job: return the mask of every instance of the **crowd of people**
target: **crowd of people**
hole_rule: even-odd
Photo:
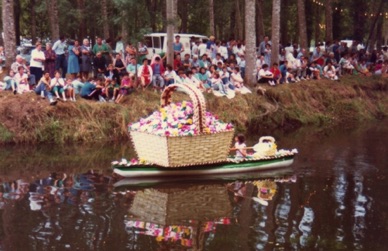
[[[15,95],[34,91],[43,98],[47,98],[52,105],[56,104],[57,100],[75,102],[77,96],[87,99],[95,99],[101,102],[111,102],[120,103],[125,96],[137,89],[153,88],[156,92],[162,91],[164,87],[174,83],[186,83],[195,86],[205,92],[217,92],[223,96],[230,92],[239,92],[244,86],[244,79],[246,66],[244,41],[235,40],[219,41],[212,35],[208,41],[203,41],[192,36],[190,43],[190,53],[184,53],[184,47],[178,34],[173,44],[174,60],[172,65],[166,64],[166,56],[154,54],[150,63],[147,57],[148,51],[146,45],[139,43],[137,47],[131,44],[124,44],[120,36],[116,41],[114,51],[111,41],[97,38],[93,47],[88,39],[84,39],[81,46],[76,40],[66,40],[63,35],[53,44],[47,43],[43,52],[41,42],[36,43],[36,48],[32,50],[30,62],[26,62],[21,55],[17,56],[2,84],[2,89],[12,91]],[[268,84],[272,86],[308,80],[318,80],[322,79],[339,80],[340,76],[347,74],[364,76],[377,75],[388,76],[388,48],[384,46],[382,51],[375,50],[371,53],[359,48],[357,42],[353,42],[352,46],[336,41],[317,45],[311,53],[297,44],[289,44],[280,47],[279,62],[271,63],[271,42],[268,36],[260,42],[257,52],[256,68],[257,80],[258,84]],[[4,58],[3,48],[0,46],[0,58]]]

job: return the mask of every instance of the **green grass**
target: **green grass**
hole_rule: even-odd
[[[234,123],[237,132],[251,132],[263,134],[269,133],[275,130],[293,130],[303,126],[331,127],[340,124],[353,124],[363,120],[383,119],[387,117],[388,98],[387,100],[388,79],[377,78],[343,77],[340,83],[326,80],[318,81],[309,81],[273,87],[263,86],[267,90],[265,95],[257,94],[255,90],[249,95],[243,95],[237,94],[234,99],[220,98],[208,93],[204,94],[207,101],[207,110],[219,116],[222,121]],[[49,106],[46,100],[42,101],[34,94],[25,94],[17,97],[7,92],[0,92],[0,99],[0,143],[48,143],[61,144],[70,143],[117,142],[128,139],[127,126],[129,122],[135,122],[160,108],[160,94],[150,90],[134,92],[125,98],[123,104],[118,105],[109,103],[102,104],[92,101],[86,101],[79,98],[76,103],[58,103],[56,107]],[[189,100],[187,95],[180,93],[173,93],[173,101]]]

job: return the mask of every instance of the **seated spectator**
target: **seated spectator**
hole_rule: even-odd
[[[259,72],[259,78],[258,83],[267,83],[272,86],[276,85],[275,83],[274,74],[270,71],[268,69],[268,65],[264,63],[260,71]],[[280,76],[280,72],[279,70],[279,74]]]
[[[95,78],[94,80],[90,79],[84,83],[84,84],[81,89],[81,96],[82,98],[91,100],[93,99],[98,100],[103,97],[101,97],[102,89],[103,87],[101,83],[102,83],[102,80],[99,78]]]
[[[140,79],[140,83],[143,89],[143,90],[152,82],[153,72],[151,66],[148,65],[148,61],[145,57],[145,59],[143,59],[143,65],[140,66],[138,70],[138,76]]]
[[[227,95],[225,87],[222,81],[218,72],[214,72],[213,75],[212,82],[212,86],[213,90],[218,91],[223,95]]]
[[[223,60],[220,53],[217,53],[215,58],[212,60],[212,64],[215,65],[217,65],[219,61],[220,62],[223,63]]]
[[[279,70],[281,74],[280,82],[281,84],[286,83],[288,83],[288,81],[286,77],[287,73],[287,66],[288,62],[286,59],[285,61],[281,61],[280,63]]]
[[[173,67],[174,65],[174,70],[177,71],[178,71],[178,69],[182,67],[182,62],[180,54],[175,54],[174,56]]]
[[[104,74],[105,80],[108,79],[112,80],[115,79],[115,81],[120,81],[119,71],[112,65],[114,64],[109,64],[105,73]]]
[[[130,79],[129,74],[125,74],[122,79],[119,91],[119,93],[115,102],[117,104],[121,102],[123,98],[131,93],[133,89],[133,83],[135,79],[135,78],[133,75]]]
[[[190,54],[185,54],[184,57],[183,61],[182,59],[182,64],[185,70],[187,70],[191,68],[192,66],[192,60],[190,58]]]
[[[243,55],[240,56],[240,60],[238,64],[238,65],[240,69],[240,73],[243,79],[245,78],[245,71],[246,65],[245,56]]]
[[[72,85],[74,89],[75,94],[80,94],[82,87],[84,84],[85,83],[81,82],[81,75],[79,75],[74,79],[72,79]]]
[[[167,65],[166,68],[168,69],[164,72],[163,77],[165,81],[165,85],[168,86],[175,83],[176,74],[174,70],[173,72],[173,67],[171,65]]]
[[[49,72],[45,72],[43,76],[38,83],[35,89],[36,94],[41,96],[43,98],[47,98],[49,101],[51,106],[52,105],[56,105],[57,101],[53,99],[53,97],[51,91],[51,81],[50,74]]]
[[[209,79],[209,75],[205,67],[201,67],[199,73],[198,72],[196,76],[202,84],[204,88],[208,90],[209,89],[211,88],[211,83]]]
[[[116,79],[109,79],[109,78],[105,80],[105,84],[103,89],[102,90],[102,94],[105,98],[111,102],[114,102],[116,99],[118,95],[120,88],[120,83],[119,85],[116,81]],[[124,76],[128,76],[128,73],[124,73]]]
[[[191,66],[192,64],[192,68],[193,67],[199,68],[200,66],[200,61],[198,60],[198,56],[196,55],[194,55],[192,61]]]
[[[312,62],[310,65],[309,70],[311,74],[310,77],[311,79],[315,79],[319,80],[321,79],[320,76],[320,70],[317,65],[316,62]]]
[[[29,86],[33,86],[36,85],[36,80],[35,75],[31,74],[28,67],[26,65],[22,56],[18,55],[16,57],[16,61],[11,65],[11,69],[13,70],[15,74],[19,72],[19,66],[22,66],[24,70],[24,73],[27,74],[28,78],[28,82]]]
[[[15,80],[14,81],[15,74],[13,70],[11,69],[10,68],[9,73],[5,78],[4,76],[5,87],[4,85],[4,90],[12,90],[12,91],[15,95],[17,92],[17,84]]]
[[[230,78],[232,83],[236,89],[242,88],[244,85],[243,81],[244,83],[242,76],[241,78],[240,69],[237,67],[236,66],[233,70],[233,73],[232,73]]]
[[[75,93],[74,86],[73,88],[72,81],[73,83],[72,78],[68,78],[70,79],[67,79],[64,87],[65,96],[69,98],[70,101],[76,102]]]
[[[164,88],[165,82],[164,84],[164,79],[162,76],[164,75],[165,69],[159,55],[155,55],[157,56],[154,56],[152,62],[151,61],[152,75],[152,83],[155,90],[156,91],[160,91]]]
[[[55,95],[58,100],[62,100],[65,101],[66,102],[65,90],[64,89],[65,85],[65,81],[62,77],[61,79],[61,73],[58,71],[56,71],[53,79],[51,79],[50,87],[53,94],[55,94]],[[62,96],[62,99],[61,98],[59,94],[63,95]]]
[[[340,74],[352,74],[354,69],[354,67],[351,63],[349,59],[349,54],[343,54],[339,62],[340,70]]]
[[[98,51],[100,52],[97,52],[96,57],[94,57],[93,61],[94,71],[94,75],[98,77],[103,77],[106,71],[106,60],[104,56],[103,57],[102,52]]]
[[[281,74],[281,72],[280,71],[277,63],[274,63],[272,67],[269,71],[273,74],[273,80],[275,84],[280,84]]]
[[[338,76],[336,75],[336,71],[334,66],[332,65],[331,61],[327,61],[326,65],[323,70],[323,74],[325,78],[327,78],[331,80],[338,80]]]
[[[204,56],[203,54],[199,63],[199,67],[205,67],[203,68],[208,69],[210,66],[211,65],[209,61],[208,60],[207,54],[204,54]]]
[[[355,68],[357,71],[358,72],[364,76],[371,76],[371,74],[367,65],[367,63],[365,59],[363,59],[359,61],[358,62],[355,67]]]
[[[133,59],[130,59],[130,64],[128,64],[126,69],[129,74],[130,77],[134,76],[138,73],[137,72],[141,65],[140,65],[136,63],[136,59],[135,58],[131,58]]]
[[[18,72],[15,74],[14,79],[16,83],[18,93],[21,94],[25,92],[30,92],[30,88],[28,82],[28,76],[25,72],[25,70],[23,66],[19,66],[18,68]]]
[[[114,69],[119,75],[123,75],[126,71],[126,67],[127,67],[125,62],[122,58],[121,54],[119,53],[117,53],[114,60],[113,61],[113,65]],[[119,79],[116,80],[119,81]]]

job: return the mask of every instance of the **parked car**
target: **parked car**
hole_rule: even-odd
[[[150,59],[152,58],[154,54],[164,55],[167,51],[167,34],[165,33],[152,33],[144,36],[145,44],[146,45],[148,49],[148,53],[147,58]],[[176,35],[180,35],[180,41],[183,45],[184,49],[185,50],[181,53],[182,59],[185,53],[192,55],[191,54],[190,38],[193,37],[202,41],[207,41],[208,37],[202,35],[192,34],[174,34],[174,40]]]

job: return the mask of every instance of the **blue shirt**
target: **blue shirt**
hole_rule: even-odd
[[[55,42],[52,48],[52,49],[55,53],[57,55],[64,55],[65,53],[66,43],[61,41],[62,40],[59,40]]]
[[[93,84],[89,82],[85,82],[81,89],[80,95],[82,96],[80,97],[86,97],[90,95],[96,88],[97,87]]]

